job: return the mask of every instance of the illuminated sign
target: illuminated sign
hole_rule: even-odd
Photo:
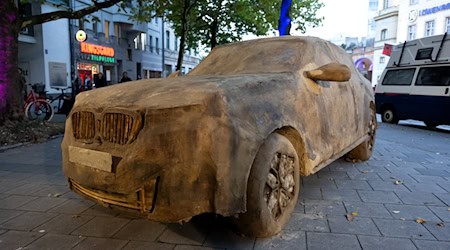
[[[76,37],[77,41],[82,42],[84,42],[87,38],[87,34],[82,30],[78,30],[76,34]]]
[[[109,57],[96,55],[90,54],[82,54],[82,59],[93,61],[99,62],[110,63],[115,63],[115,58],[113,57]]]
[[[81,52],[84,53],[96,55],[100,56],[113,57],[114,57],[114,49],[112,48],[98,45],[86,43],[81,43]]]
[[[446,3],[448,4],[443,4],[435,7],[424,9],[419,11],[419,16],[423,16],[436,13],[441,11],[450,9],[450,3]]]

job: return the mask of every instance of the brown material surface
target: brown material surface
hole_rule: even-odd
[[[367,138],[370,104],[374,102],[370,83],[357,72],[350,57],[341,49],[330,43],[313,37],[279,37],[242,42],[218,47],[187,76],[174,78],[141,80],[112,86],[79,94],[66,123],[66,132],[62,145],[64,174],[79,186],[97,193],[105,192],[116,197],[140,195],[143,189],[152,200],[152,208],[144,212],[149,219],[168,222],[187,220],[197,214],[212,212],[226,216],[235,215],[246,211],[247,183],[253,161],[264,140],[272,133],[278,133],[284,136],[292,143],[299,157],[301,175],[310,175],[330,163],[330,160],[345,154]],[[109,153],[112,157],[112,167],[110,172],[71,162],[70,146]],[[305,77],[305,71],[313,70],[330,63],[346,64],[351,73],[350,80],[345,82],[317,81]],[[76,121],[78,112],[88,112],[89,123]],[[84,131],[78,139],[76,131]]]

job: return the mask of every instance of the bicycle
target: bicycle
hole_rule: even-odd
[[[57,99],[58,101],[58,103],[56,107],[57,108],[56,111],[57,114],[68,114],[70,110],[64,110],[64,108],[67,109],[72,109],[63,104],[66,102],[71,102],[72,98],[71,96],[67,95],[64,91],[68,89],[71,89],[71,87],[56,87],[52,88],[60,91],[62,92],[56,97],[48,96],[47,95],[46,99],[48,103],[53,104]]]
[[[44,92],[45,85],[35,83],[37,84],[27,84],[32,87],[25,100],[23,107],[24,112],[26,117],[30,120],[36,120],[36,119],[49,121],[53,118],[54,112],[53,108],[49,102],[45,98],[45,90]]]

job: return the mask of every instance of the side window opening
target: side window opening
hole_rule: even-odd
[[[415,70],[414,68],[409,68],[411,69],[407,69],[391,70],[387,71],[382,83],[382,85],[399,85],[406,86],[411,85]]]
[[[415,86],[450,86],[450,66],[440,66],[438,67],[429,67],[420,69],[416,82]]]

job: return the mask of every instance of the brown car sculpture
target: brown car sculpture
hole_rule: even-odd
[[[350,57],[339,47],[318,38],[285,36],[233,43],[217,47],[194,69],[186,76],[162,79],[149,79],[120,84],[79,94],[66,122],[66,132],[62,143],[63,171],[73,191],[107,207],[139,213],[151,220],[162,222],[181,222],[203,213],[212,213],[232,217],[241,232],[247,235],[262,237],[274,235],[280,231],[289,219],[298,199],[301,177],[313,174],[344,155],[353,160],[368,160],[372,153],[377,125],[373,93],[370,84],[355,68]]]

